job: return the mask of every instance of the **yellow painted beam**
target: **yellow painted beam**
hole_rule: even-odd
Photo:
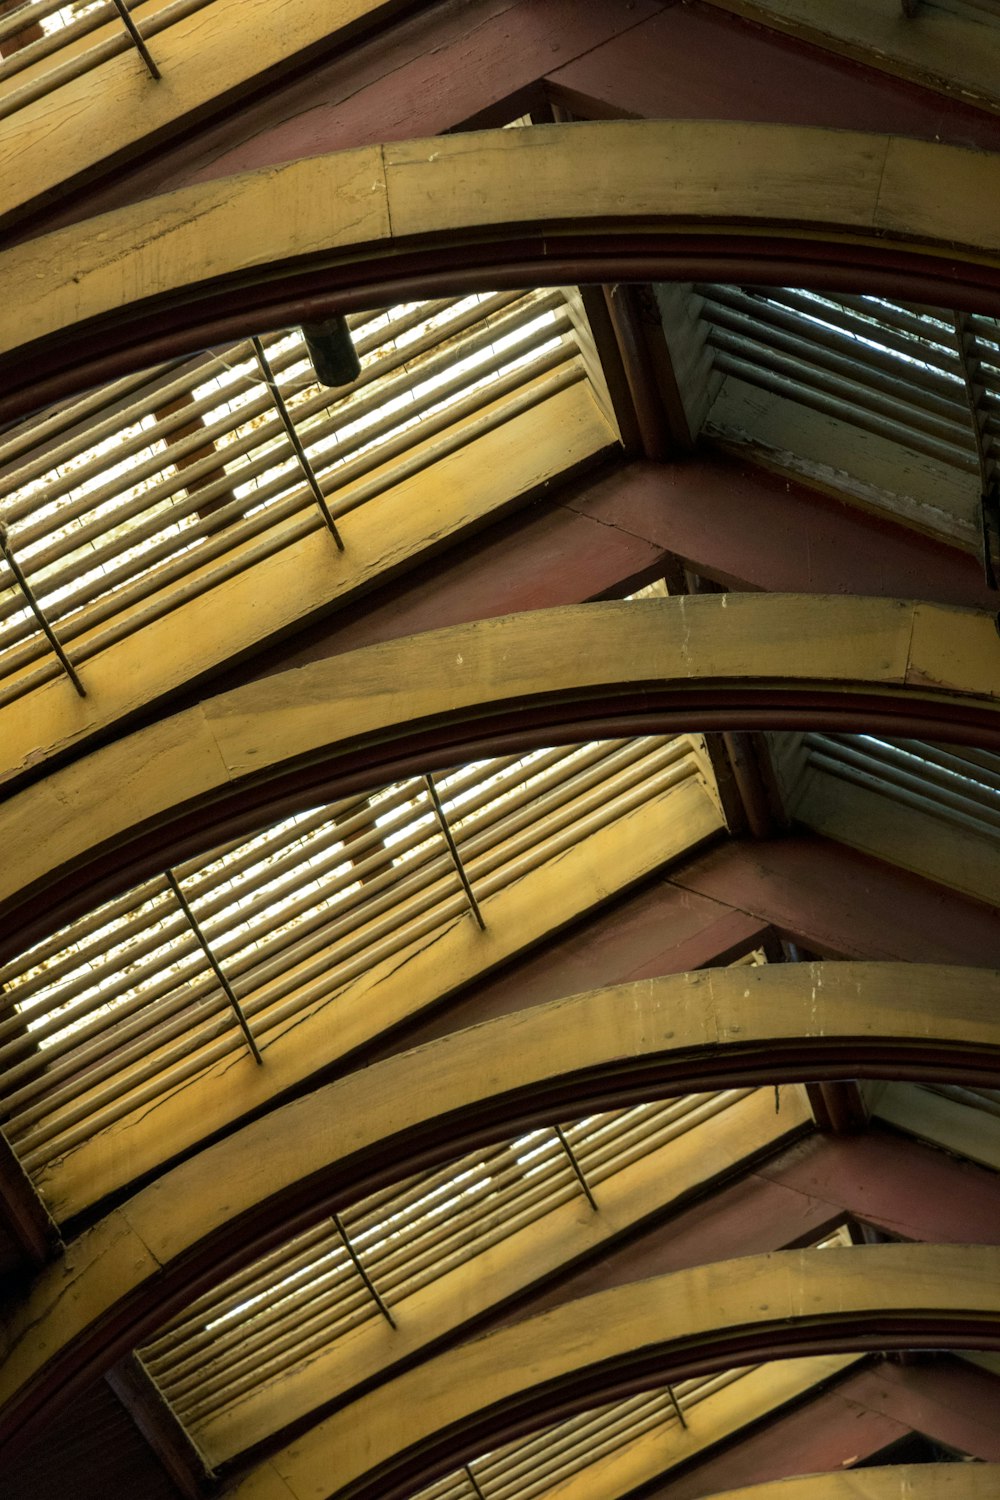
[[[511,1430],[538,1430],[559,1415],[601,1404],[614,1391],[654,1386],[701,1363],[702,1371],[731,1364],[734,1344],[753,1362],[792,1343],[848,1347],[891,1326],[894,1317],[910,1325],[919,1342],[922,1327],[968,1325],[968,1339],[1000,1336],[1000,1248],[894,1245],[784,1251],[675,1272],[598,1293],[472,1341],[426,1362],[322,1421],[263,1464],[232,1491],[235,1500],[366,1500],[403,1494],[499,1441]]]
[[[444,1160],[462,1150],[463,1138],[504,1138],[527,1116],[566,1119],[567,1113],[621,1099],[624,1085],[632,1098],[785,1077],[806,1078],[830,1065],[852,1076],[892,1068],[905,1076],[910,1058],[931,1071],[952,1072],[957,1055],[1000,1065],[1000,974],[934,966],[837,964],[711,970],[638,982],[515,1013],[396,1056],[319,1089],[251,1123],[169,1171],[79,1238],[9,1314],[2,1333],[6,1356],[0,1375],[0,1402],[12,1409],[32,1396],[42,1376],[53,1380],[83,1340],[104,1348],[112,1321],[119,1341],[155,1327],[157,1305],[225,1247],[232,1266],[256,1253],[248,1227],[267,1215],[286,1226],[291,1211],[323,1215],[329,1194],[341,1201],[374,1182],[401,1179],[422,1159]]]
[[[417,732],[447,722],[455,732],[447,753],[450,764],[482,743],[482,716],[499,714],[523,743],[552,743],[554,721],[580,739],[623,704],[656,707],[657,725],[698,730],[709,712],[714,726],[758,721],[766,702],[770,724],[800,722],[821,704],[829,708],[848,698],[851,729],[870,723],[864,708],[947,714],[949,739],[960,741],[974,731],[1000,737],[1000,658],[991,614],[889,599],[779,595],[724,594],[574,606],[463,625],[377,645],[285,672],[225,693],[98,750],[21,792],[0,807],[0,913],[100,852],[123,848],[143,834],[151,868],[161,868],[165,848],[151,848],[148,834],[249,784],[265,782],[283,771],[364,750],[372,782]],[[546,708],[550,724],[518,731],[516,715],[525,707]]]
[[[994,1500],[1000,1492],[1000,1464],[961,1463],[957,1464],[933,1464],[875,1467],[772,1481],[718,1494],[712,1500]]]
[[[147,304],[176,306],[192,302],[207,285],[246,287],[285,271],[337,266],[339,286],[363,288],[392,270],[385,257],[417,246],[440,256],[440,268],[459,263],[466,244],[481,263],[483,246],[540,234],[556,256],[561,235],[624,232],[666,236],[693,232],[818,239],[890,252],[905,248],[920,256],[1000,267],[1000,155],[889,136],[784,125],[673,121],[615,121],[469,133],[329,154],[181,189],[15,246],[0,259],[0,362],[14,372],[19,352],[46,340],[61,342],[82,325],[133,314]]]

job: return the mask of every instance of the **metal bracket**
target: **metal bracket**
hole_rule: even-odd
[[[86,691],[75,669],[52,626],[49,622],[10,546],[7,528],[0,523],[0,549],[31,611],[65,672],[79,696],[86,697]]]
[[[344,543],[310,460],[302,443],[276,379],[260,338],[253,335],[251,341],[262,374],[304,476],[338,549],[344,552]]]
[[[383,1315],[393,1329],[398,1328],[391,1312],[362,1263],[342,1221],[339,1214],[335,1212],[331,1216],[335,1227],[356,1270]]]
[[[126,0],[113,0],[116,9],[126,28],[132,42],[142,59],[153,81],[161,81],[161,74],[147,47],[145,42],[137,26],[130,13]]]
[[[485,931],[486,925],[466,872],[455,840],[451,830],[439,795],[432,777],[429,773],[423,777],[433,805],[438,822],[448,847],[453,863],[475,919],[481,931]]]
[[[173,872],[168,869],[165,873],[165,877],[200,947],[234,1012],[250,1051],[259,1067],[263,1065],[263,1059],[240,1002],[218,962],[196,917]]]

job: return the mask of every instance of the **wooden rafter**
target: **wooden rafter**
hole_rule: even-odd
[[[660,1270],[675,1270],[714,1258],[797,1246],[820,1239],[834,1224],[860,1214],[906,1240],[934,1243],[996,1243],[1000,1237],[1000,1185],[987,1173],[957,1167],[941,1153],[879,1130],[845,1144],[810,1135],[761,1157],[799,1130],[806,1113],[800,1090],[783,1090],[780,1114],[775,1116],[770,1091],[761,1090],[600,1184],[600,1218],[583,1215],[575,1198],[403,1299],[398,1336],[390,1340],[374,1322],[334,1338],[310,1360],[275,1371],[232,1404],[197,1420],[198,1443],[212,1462],[222,1464],[324,1404],[334,1392],[342,1400],[353,1388],[384,1377],[433,1339],[455,1340],[465,1319],[476,1316],[479,1329],[510,1317],[508,1298],[514,1295],[522,1315]],[[726,1163],[739,1174],[721,1183],[703,1179],[705,1162]],[[771,1370],[757,1399],[774,1404],[776,1372]],[[663,1464],[662,1443],[652,1438],[650,1478]],[[690,1441],[695,1449],[706,1434],[715,1442],[720,1435],[714,1419],[707,1432],[701,1425]],[[251,1321],[238,1331],[237,1349],[256,1332]],[[756,1419],[737,1403],[739,1423]],[[646,1217],[632,1221],[633,1206]],[[685,1448],[674,1459],[691,1457]]]
[[[427,1353],[428,1344],[457,1338],[472,1319],[496,1318],[498,1311],[542,1279],[548,1285],[581,1256],[609,1263],[622,1236],[635,1236],[653,1217],[676,1213],[692,1195],[711,1190],[704,1177],[706,1160],[725,1171],[750,1169],[755,1161],[798,1136],[807,1123],[808,1111],[798,1091],[790,1091],[777,1117],[769,1093],[759,1090],[602,1181],[599,1213],[581,1214],[576,1195],[552,1208],[544,1217],[491,1245],[405,1297],[396,1333],[390,1338],[380,1323],[364,1324],[342,1337],[332,1337],[306,1361],[288,1364],[278,1378],[256,1381],[255,1388],[197,1423],[198,1444],[212,1464],[225,1464],[289,1426],[301,1422],[336,1393],[339,1399],[356,1387],[387,1378],[395,1366]],[[775,1216],[773,1246],[779,1249],[801,1230],[801,1218],[790,1236],[787,1217]],[[256,1330],[248,1323],[243,1337],[252,1338]],[[242,1356],[241,1342],[233,1353]]]

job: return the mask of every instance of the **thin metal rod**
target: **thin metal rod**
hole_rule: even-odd
[[[990,439],[985,427],[985,417],[980,403],[986,387],[973,371],[973,360],[977,366],[980,362],[976,347],[977,341],[965,313],[958,311],[954,313],[954,324],[967,401],[972,420],[982,489],[985,495],[989,490],[994,476]]]
[[[258,1065],[263,1065],[263,1059],[240,1002],[216,959],[205,935],[173,872],[168,869],[165,873],[165,877],[195,936],[219,984],[223,990],[235,1014],[250,1051]]]
[[[353,1245],[339,1214],[335,1211],[332,1215],[332,1220],[354,1266],[380,1311],[394,1330],[397,1326],[394,1317],[362,1263]]]
[[[139,53],[149,72],[152,79],[160,82],[161,74],[146,45],[130,13],[126,0],[112,0],[123,22],[136,49]]]
[[[432,776],[428,772],[424,778],[441,830],[445,839],[460,881],[480,930],[485,931],[486,925],[449,825],[442,803]]]
[[[6,527],[0,526],[0,549],[29,607],[55,654],[78,694],[82,697],[86,697],[86,691],[73,665],[63,647],[55,631],[47,619],[35,595],[10,546]]]
[[[599,1211],[599,1207],[577,1158],[561,1126],[555,1125],[554,1129],[583,1191],[591,1207],[595,1212]]]
[[[688,1425],[682,1409],[672,1385],[668,1383],[666,1387],[667,1392],[678,1420],[683,1429],[687,1429]]]
[[[987,587],[994,591],[1000,589],[993,557],[994,535],[1000,540],[1000,489],[990,435],[987,430],[981,400],[986,388],[973,369],[973,363],[980,365],[977,342],[967,315],[957,310],[954,314],[954,327],[968,405],[973,425],[981,487],[980,509],[983,569]],[[1000,613],[994,620],[1000,634]]]
[[[332,536],[339,550],[344,552],[344,544],[329,506],[298,433],[272,370],[261,340],[253,335],[251,341],[264,379],[303,473]]]
[[[470,1466],[468,1464],[464,1466],[465,1474],[478,1500],[486,1500],[485,1495],[479,1483],[473,1473]]]

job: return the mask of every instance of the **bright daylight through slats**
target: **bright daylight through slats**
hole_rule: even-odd
[[[363,1199],[341,1215],[343,1229],[381,1299],[392,1311],[421,1289],[528,1226],[584,1192],[573,1159],[593,1194],[612,1176],[735,1105],[752,1092],[746,1089],[688,1096],[592,1116],[562,1127],[539,1129]],[[329,1218],[202,1297],[142,1352],[142,1358],[177,1413],[195,1435],[216,1416],[311,1359],[327,1354],[353,1328],[381,1317],[380,1310],[348,1252],[337,1226]]]
[[[251,340],[125,380],[13,429],[0,439],[1,520],[7,528],[10,549],[74,664],[82,661],[326,525],[312,485],[316,481],[337,523],[406,477],[585,377],[565,301],[560,291],[483,295],[402,306],[349,319],[362,370],[352,385],[336,392],[318,385],[300,332],[265,338],[261,344],[312,474],[295,453]],[[60,668],[9,567],[0,561],[0,707],[59,674]]]

